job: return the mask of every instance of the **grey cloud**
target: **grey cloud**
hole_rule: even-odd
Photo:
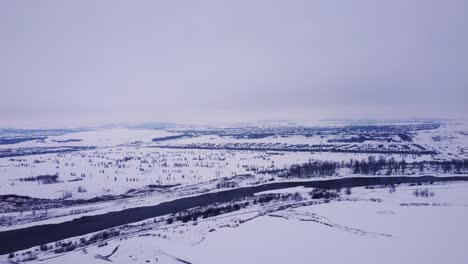
[[[5,1],[0,4],[0,56],[2,60],[0,67],[0,126],[40,125],[44,123],[60,125],[115,121],[179,121],[183,122],[228,121],[281,118],[294,119],[314,119],[340,117],[464,117],[468,110],[464,98],[468,98],[468,2],[452,0],[446,1],[370,1],[261,1],[135,1]]]

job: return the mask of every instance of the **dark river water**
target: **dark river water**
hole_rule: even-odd
[[[358,177],[324,180],[292,182],[283,182],[271,183],[263,185],[240,188],[212,193],[208,193],[188,198],[182,198],[172,201],[166,202],[156,205],[125,209],[120,211],[107,213],[99,215],[86,216],[70,221],[54,224],[41,225],[13,230],[0,232],[0,254],[4,254],[76,236],[84,235],[90,233],[155,217],[178,212],[187,209],[199,206],[203,206],[218,202],[227,202],[234,199],[250,196],[258,192],[301,186],[328,189],[369,186],[384,184],[414,183],[431,182],[464,181],[468,181],[468,176],[440,177],[427,176],[415,177],[390,177],[380,176],[378,177]]]

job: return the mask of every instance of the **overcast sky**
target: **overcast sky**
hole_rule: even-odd
[[[293,1],[252,0],[216,1],[5,1],[0,2],[0,127],[23,126],[54,126],[132,121],[217,122],[249,121],[267,119],[313,120],[327,118],[400,118],[409,117],[464,118],[468,113],[468,1],[435,0]]]

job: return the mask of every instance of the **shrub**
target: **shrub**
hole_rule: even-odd
[[[79,193],[83,193],[87,192],[87,189],[82,186],[79,186],[77,190]]]
[[[63,191],[62,195],[62,199],[64,199],[71,198],[73,195],[71,191]]]
[[[40,250],[43,251],[47,251],[49,249],[47,245],[48,244],[44,244],[40,246]]]

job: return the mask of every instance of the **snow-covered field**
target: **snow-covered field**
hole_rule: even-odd
[[[412,142],[404,142],[396,135],[374,136],[359,143],[329,143],[334,140],[359,136],[339,131],[334,134],[330,132],[315,135],[277,135],[254,138],[237,137],[205,133],[177,138],[187,132],[181,131],[114,129],[85,131],[49,136],[45,139],[0,145],[1,150],[13,150],[76,147],[89,147],[93,149],[79,151],[10,156],[0,157],[0,194],[13,194],[30,196],[40,198],[63,198],[79,199],[95,197],[101,195],[113,195],[122,194],[130,190],[150,185],[194,184],[222,178],[248,174],[259,176],[258,171],[270,171],[283,169],[312,160],[347,162],[351,160],[366,160],[371,155],[399,160],[404,159],[408,162],[460,159],[468,159],[468,127],[464,124],[443,124],[440,128],[406,133],[413,136]],[[406,149],[419,149],[414,144],[420,145],[424,148],[436,152],[436,154],[371,153],[361,149]],[[330,151],[288,151],[288,147],[301,145],[315,146],[319,144],[330,146],[340,146],[340,152]],[[172,149],[164,146],[191,146],[191,144],[213,144],[221,149],[180,148]],[[255,150],[256,144],[278,144],[286,151]],[[253,150],[222,149],[224,144],[250,144]],[[43,175],[57,177],[48,184],[33,178]],[[339,170],[340,175],[345,176],[350,175],[350,170]],[[152,139],[166,139],[161,141]]]
[[[122,128],[20,131],[13,130],[0,135],[0,232],[53,223],[63,223],[77,218],[151,205],[206,193],[276,182],[334,179],[360,176],[460,176],[467,175],[466,162],[468,158],[468,124],[461,122],[415,124],[411,123],[374,125],[322,124],[296,126],[280,124],[255,127],[178,127],[169,129],[149,130]],[[0,261],[38,261],[42,263],[103,263],[108,260],[118,263],[309,263],[316,261],[331,263],[468,263],[468,254],[462,249],[468,240],[468,229],[463,226],[468,218],[468,183],[448,183],[418,186],[400,185],[395,187],[343,189],[324,198],[312,197],[312,189],[301,187],[260,192],[247,199],[249,204],[241,204],[218,215],[192,221],[171,220],[175,215],[147,220],[122,229],[118,236],[84,245],[65,253],[53,251],[64,246],[54,244],[55,249],[18,251],[10,258],[2,256]],[[323,175],[309,174],[299,177],[292,168],[306,164],[324,164],[334,164],[334,170]],[[380,164],[381,168],[373,172],[360,170],[358,163]],[[274,196],[278,200],[257,202],[252,201]]]

